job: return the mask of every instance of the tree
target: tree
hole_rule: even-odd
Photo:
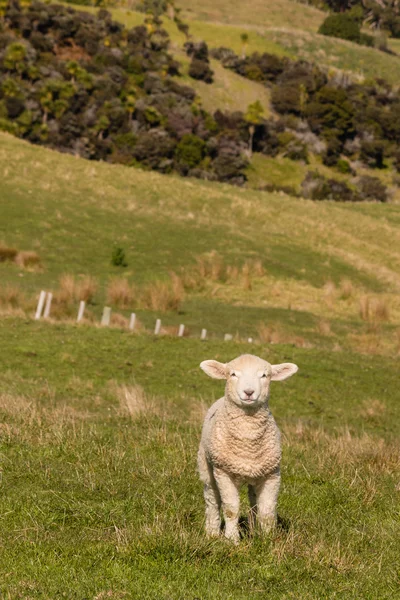
[[[242,54],[241,58],[244,59],[246,58],[246,52],[247,50],[249,37],[247,33],[242,33],[240,37],[241,38],[242,46]]]
[[[264,110],[259,100],[249,105],[245,114],[244,119],[248,123],[249,127],[249,156],[252,157],[253,147],[253,141],[255,130],[256,125],[261,124],[263,120]]]

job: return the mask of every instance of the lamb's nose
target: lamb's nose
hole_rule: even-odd
[[[245,389],[244,392],[249,398],[253,395],[254,391],[253,389]]]

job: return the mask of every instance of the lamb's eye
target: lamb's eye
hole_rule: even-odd
[[[232,372],[234,373],[231,373],[231,377],[237,377],[236,373]]]
[[[264,373],[262,376],[262,378],[266,378],[268,376]]]

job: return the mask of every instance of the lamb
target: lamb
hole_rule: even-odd
[[[211,536],[219,536],[221,527],[220,509],[221,505],[225,522],[225,537],[237,544],[240,538],[238,525],[239,511],[239,492],[241,485],[248,484],[248,492],[250,504],[250,526],[254,528],[256,512],[261,531],[264,535],[276,526],[276,506],[280,483],[280,467],[281,453],[280,432],[268,407],[270,382],[283,380],[298,372],[296,364],[288,363],[273,365],[254,355],[245,354],[225,364],[212,360],[203,361],[200,366],[206,374],[215,379],[226,379],[225,395],[213,404],[207,413],[204,422],[198,456],[198,466],[200,478],[204,485],[204,494],[206,509],[206,533]]]

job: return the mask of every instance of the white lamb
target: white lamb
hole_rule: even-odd
[[[206,506],[206,531],[210,536],[219,536],[221,523],[220,512],[221,504],[225,522],[225,537],[236,543],[239,541],[239,489],[242,484],[247,484],[250,504],[250,525],[254,527],[254,519],[257,511],[260,528],[263,533],[269,532],[276,525],[276,506],[280,483],[280,465],[281,453],[280,432],[268,407],[270,381],[282,381],[297,372],[298,368],[295,364],[287,363],[272,365],[257,356],[243,355],[226,364],[211,360],[203,361],[200,366],[211,378],[226,379],[225,395],[212,405],[205,417],[198,456],[198,466],[201,480],[204,484],[204,494]]]

